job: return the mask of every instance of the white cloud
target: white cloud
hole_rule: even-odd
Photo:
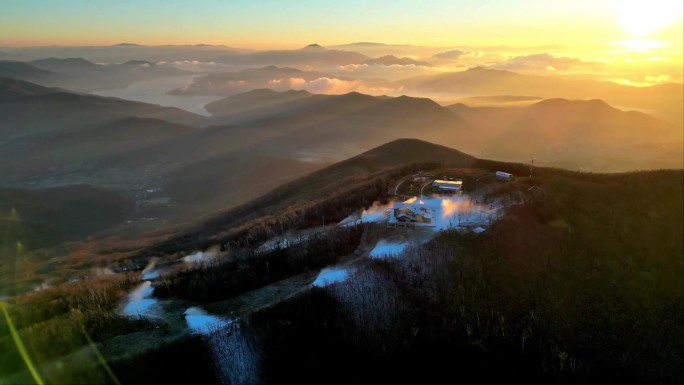
[[[376,95],[390,93],[398,90],[386,87],[369,85],[359,80],[344,80],[336,78],[322,77],[310,81],[300,78],[288,78],[289,85],[293,89],[302,89],[313,93],[324,94],[341,94],[354,91],[363,93]]]
[[[514,57],[506,61],[493,64],[492,67],[500,69],[515,70],[540,70],[559,71],[574,69],[596,69],[600,67],[602,63],[581,60],[581,59],[569,57],[556,57],[548,53],[539,53]]]
[[[449,49],[451,50],[447,50],[441,51],[431,56],[434,58],[443,59],[457,59],[469,53],[469,52],[464,50],[458,49]]]
[[[187,66],[206,65],[216,65],[216,62],[212,61],[204,62],[196,60],[183,60],[181,61],[175,61],[174,64],[180,66]]]

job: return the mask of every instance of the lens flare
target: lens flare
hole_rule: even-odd
[[[44,383],[27,352],[26,348],[17,331],[6,307],[5,303],[0,303],[11,335],[14,342],[23,360],[35,381],[39,385],[43,385]]]

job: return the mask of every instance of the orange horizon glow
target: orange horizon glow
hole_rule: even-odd
[[[199,0],[192,3],[174,3],[152,0],[113,4],[107,2],[68,0],[57,2],[45,0],[27,0],[0,4],[0,46],[53,46],[111,45],[126,42],[148,45],[179,45],[210,44],[256,49],[291,49],[315,42],[322,45],[336,45],[359,41],[439,47],[450,47],[455,45],[528,47],[547,45],[562,45],[582,48],[628,40],[655,40],[681,46],[683,41],[682,2],[678,0],[577,0],[571,4],[559,1],[523,0],[513,3],[503,0],[487,0],[476,4],[461,0],[447,2],[427,0],[418,4],[408,0],[366,2],[354,0],[340,4],[322,0],[282,2],[265,0],[260,4],[234,4],[209,0]]]
[[[192,3],[173,3],[151,0],[114,4],[108,2],[68,0],[59,3],[46,0],[28,0],[21,2],[0,4],[0,50],[36,46],[103,46],[127,43],[156,46],[207,44],[247,50],[279,50],[298,49],[313,43],[328,47],[362,41],[417,46],[416,51],[404,54],[415,59],[430,60],[432,54],[451,49],[461,49],[477,53],[478,57],[464,57],[457,61],[436,63],[449,71],[510,60],[518,56],[541,54],[585,62],[576,69],[565,69],[550,65],[532,71],[543,75],[560,74],[594,77],[619,83],[640,86],[683,81],[684,32],[682,2],[677,0],[577,0],[571,3],[563,1],[522,0],[514,3],[503,0],[488,0],[476,3],[460,0],[447,2],[427,0],[419,4],[406,0],[365,2],[354,0],[342,4],[322,0],[282,2],[267,0],[257,3],[236,4],[211,0],[199,0]]]

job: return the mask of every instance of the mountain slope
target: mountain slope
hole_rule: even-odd
[[[111,157],[126,153],[136,149],[142,149],[190,134],[194,129],[187,126],[155,119],[130,117],[106,123],[96,124],[61,130],[55,132],[39,133],[8,142],[0,155],[0,175],[5,182],[40,179],[52,173],[84,177],[91,174],[96,175],[108,166],[107,162]],[[101,180],[104,184],[117,182],[113,174],[108,180]],[[156,163],[151,159],[141,164],[150,165]],[[95,180],[82,180],[82,182],[95,183]]]
[[[452,111],[456,112],[470,124],[479,129],[479,135],[473,140],[491,157],[507,159],[518,157],[524,158],[532,156],[570,168],[624,169],[646,167],[681,167],[680,159],[675,155],[677,139],[672,136],[663,122],[641,112],[619,110],[600,100],[580,100],[549,99],[524,107],[471,107],[461,104],[449,106]]]
[[[258,131],[264,138],[259,147],[271,154],[295,156],[296,158],[318,161],[337,161],[401,137],[417,137],[421,139],[447,144],[454,144],[454,139],[464,134],[465,122],[456,114],[440,106],[428,99],[406,97],[390,98],[375,97],[353,92],[342,95],[317,95],[279,105],[274,114],[262,115],[250,122],[245,123],[241,129],[252,135]]]
[[[61,129],[95,125],[128,117],[155,118],[177,123],[196,123],[205,118],[180,109],[129,101],[121,99],[74,93],[69,91],[44,87],[14,79],[0,78],[0,120],[4,123],[0,129],[3,137],[1,143],[11,139],[43,132],[56,131]]]
[[[57,75],[51,71],[45,70],[26,63],[14,61],[0,61],[0,78],[11,78],[29,81],[41,81]]]
[[[357,64],[369,59],[369,57],[360,53],[352,51],[336,50],[327,50],[322,47],[311,45],[299,50],[284,50],[264,51],[246,54],[233,54],[220,57],[216,60],[228,64],[253,65],[301,66],[329,66],[353,64]]]
[[[69,72],[77,70],[89,70],[101,67],[96,64],[81,58],[69,58],[61,59],[53,57],[36,60],[27,63],[35,67],[54,72],[61,72],[65,71]]]
[[[191,250],[228,237],[235,239],[255,227],[269,227],[272,221],[287,213],[302,213],[313,210],[320,205],[337,204],[336,210],[341,218],[327,218],[332,221],[341,220],[348,204],[357,208],[366,204],[370,205],[386,188],[384,181],[388,178],[395,178],[407,172],[405,167],[421,167],[421,164],[440,162],[446,165],[456,167],[473,167],[478,159],[453,149],[415,139],[400,139],[385,144],[343,161],[319,170],[281,186],[265,194],[242,205],[212,215],[180,229],[168,239],[143,252],[144,256],[186,250]],[[362,199],[371,199],[367,203]]]
[[[132,215],[134,208],[133,201],[115,193],[85,185],[76,185],[64,187],[40,190],[0,189],[0,225],[5,233],[0,242],[9,242],[9,244],[0,243],[0,251],[8,247],[15,248],[18,241],[28,250],[52,245],[62,242],[76,239],[119,224]]]
[[[429,99],[403,96],[397,98],[372,96],[355,92],[338,95],[311,94],[305,91],[292,91],[278,92],[264,89],[252,91],[232,96],[207,105],[218,118],[208,120],[212,124],[230,124],[238,122],[257,127],[267,124],[280,127],[281,132],[293,128],[298,129],[325,123],[332,124],[339,119],[383,120],[388,130],[393,126],[389,122],[401,123],[401,119],[424,119],[428,121],[438,118],[447,119],[456,119],[455,115]],[[351,122],[348,131],[355,130]],[[379,126],[372,129],[377,131],[383,128]]]
[[[401,66],[409,65],[431,67],[434,65],[424,61],[420,61],[412,59],[408,57],[402,57],[400,58],[393,55],[386,55],[384,56],[373,59],[366,60],[361,64],[374,65],[390,66],[395,65],[403,65]]]
[[[97,90],[123,88],[132,83],[141,80],[148,80],[154,78],[178,76],[188,74],[188,72],[165,63],[158,64],[153,62],[142,60],[130,60],[120,64],[115,63],[97,64],[79,57],[73,58],[61,58],[52,57],[44,59],[27,62],[32,66],[55,73],[57,75],[43,80],[41,84],[52,86],[58,86],[83,92],[91,92]]]
[[[418,135],[423,138],[439,136],[450,137],[461,122],[457,115],[429,100],[405,97],[385,98],[353,93],[342,95],[312,95],[305,92],[289,92],[255,91],[230,99],[228,105],[240,114],[244,108],[259,106],[258,113],[243,112],[252,117],[238,125],[219,125],[194,129],[176,122],[175,110],[115,99],[76,94],[13,80],[4,82],[8,97],[0,99],[0,114],[9,124],[2,127],[5,132],[0,153],[0,179],[6,187],[49,187],[75,183],[90,184],[113,189],[144,200],[148,189],[155,190],[153,196],[176,205],[172,211],[162,207],[160,215],[176,215],[177,220],[245,202],[283,183],[337,161],[400,137]],[[197,118],[191,114],[181,114],[182,117]],[[270,171],[275,173],[266,178],[262,176]]]
[[[499,95],[533,95],[545,98],[589,99],[602,99],[613,105],[635,109],[652,108],[658,117],[665,119],[680,128],[682,123],[681,106],[684,102],[684,84],[665,84],[647,87],[632,87],[604,81],[573,79],[549,76],[522,75],[514,72],[476,67],[465,71],[417,77],[395,82],[396,87],[403,86],[406,90],[435,93],[456,97],[480,95],[484,96]]]
[[[49,88],[33,83],[17,79],[0,77],[0,98],[6,98],[8,99],[29,96],[43,95],[60,92],[69,92],[58,88]]]
[[[194,78],[192,83],[182,88],[171,90],[169,94],[180,95],[231,95],[259,88],[269,88],[281,91],[290,90],[294,81],[297,85],[303,81],[307,82],[323,78],[336,78],[342,80],[347,80],[342,77],[337,77],[316,71],[305,71],[290,67],[281,67],[270,65],[265,67],[244,69],[240,71],[215,73]]]
[[[348,169],[358,170],[364,168],[368,171],[373,171],[387,167],[417,163],[437,162],[458,167],[467,167],[475,163],[476,159],[472,156],[448,147],[416,139],[403,138],[395,140],[372,149],[354,157],[338,163],[318,172],[322,174],[331,173],[349,173]]]
[[[257,89],[215,101],[206,105],[204,108],[214,116],[254,115],[267,112],[265,110],[273,109],[276,105],[284,103],[309,97],[314,95],[304,90],[279,92],[270,89]]]

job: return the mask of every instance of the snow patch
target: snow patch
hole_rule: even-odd
[[[184,313],[185,319],[189,329],[195,333],[202,334],[209,334],[229,325],[233,322],[216,316],[210,315],[205,311],[198,307],[189,307]]]
[[[154,258],[148,262],[147,266],[143,269],[142,274],[142,279],[145,280],[150,280],[154,279],[159,278],[160,273],[160,269],[155,269],[157,261],[157,260],[158,259]]]
[[[156,269],[145,272],[143,272],[142,279],[147,280],[151,280],[159,278],[160,274],[160,270]]]
[[[379,259],[383,259],[391,257],[397,257],[405,250],[408,245],[404,243],[389,242],[384,240],[380,240],[376,245],[370,252],[370,258]]]
[[[152,298],[153,288],[150,281],[146,281],[137,287],[128,295],[126,303],[123,309],[123,314],[128,316],[141,317],[149,316],[156,317],[152,314],[158,301],[154,298]]]
[[[199,251],[192,254],[190,254],[182,258],[183,262],[190,264],[193,264],[211,261],[217,257],[217,253],[214,251],[210,251],[202,252],[204,251]]]
[[[330,268],[326,268],[322,269],[312,285],[318,287],[324,287],[334,283],[341,282],[347,279],[351,270],[350,268],[342,267],[334,267]]]

